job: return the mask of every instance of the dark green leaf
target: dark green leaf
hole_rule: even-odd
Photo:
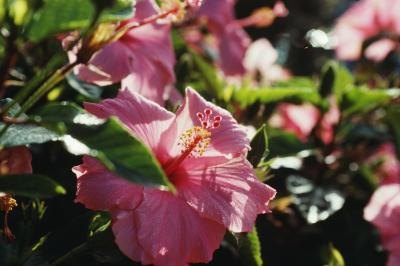
[[[341,103],[343,95],[349,91],[354,87],[354,80],[350,72],[342,65],[334,61],[331,61],[326,64],[324,72],[322,81],[320,87],[320,91],[321,95],[326,96],[333,92],[339,105]]]
[[[203,58],[199,56],[194,53],[191,53],[192,59],[193,57],[193,62],[205,82],[207,87],[211,92],[213,96],[219,99],[221,96],[223,92],[224,88],[224,84],[223,82],[217,75],[215,67],[210,64],[203,59]]]
[[[44,143],[49,141],[53,141],[57,140],[59,136],[53,132],[43,127],[35,125],[27,124],[16,124],[10,126],[7,130],[0,138],[0,146],[8,147],[25,145],[34,143],[39,144]],[[5,124],[0,123],[0,130]]]
[[[92,122],[92,117],[74,104],[61,103],[63,104],[50,104],[38,111],[36,120],[39,121],[49,128],[56,128],[59,133],[63,135],[69,135],[78,140],[89,148],[86,153],[97,158],[102,161],[107,168],[121,176],[135,183],[152,186],[167,186],[173,190],[173,185],[169,182],[162,169],[159,163],[150,150],[141,142],[137,139],[115,118],[111,118],[105,122],[99,124],[99,121]]]
[[[157,186],[162,185],[172,187],[157,160],[144,144],[135,138],[121,125],[119,121],[114,118],[110,118],[106,123],[98,126],[90,126],[74,124],[66,124],[66,132],[86,145],[91,149],[90,154],[98,157],[111,170],[116,172],[131,181],[140,184]]]
[[[72,88],[78,92],[91,100],[99,100],[100,98],[101,92],[101,88],[95,85],[91,84],[85,83],[79,80],[73,75],[68,75],[66,79],[68,83]]]
[[[65,189],[60,185],[48,177],[40,175],[20,174],[18,175],[0,175],[0,191],[22,196],[34,198],[42,198],[54,196],[64,194],[66,193]]]
[[[269,136],[269,157],[273,158],[277,156],[288,156],[296,154],[303,150],[309,149],[312,147],[307,144],[302,142],[292,133],[287,132],[280,130],[271,130]]]
[[[247,157],[254,167],[256,167],[259,165],[264,163],[266,158],[267,157],[269,152],[268,147],[268,138],[266,129],[266,125],[264,124],[257,130],[256,134],[251,141],[250,146],[251,146],[251,150],[249,152]]]

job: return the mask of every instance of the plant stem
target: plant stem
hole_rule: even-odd
[[[17,59],[17,55],[18,53],[16,47],[15,48],[14,38],[13,36],[9,36],[6,43],[5,52],[5,56],[3,60],[3,63],[0,68],[0,98],[3,98],[4,95],[6,90],[5,83],[6,79],[7,80],[10,68],[12,68],[15,64]]]
[[[56,71],[37,89],[33,95],[28,98],[19,111],[13,118],[17,118],[28,110],[42,97],[47,93],[56,85],[61,81],[64,79],[65,75],[69,73],[73,68],[79,64],[79,62],[75,61],[64,66]],[[0,131],[0,136],[2,136],[6,131],[9,128],[10,124],[6,124]]]

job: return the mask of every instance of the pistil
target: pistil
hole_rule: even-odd
[[[223,118],[220,115],[214,116],[212,120],[209,118],[212,114],[212,109],[206,108],[203,113],[199,112],[196,114],[198,119],[200,123],[200,126],[196,126],[192,128],[188,129],[182,133],[179,139],[178,145],[182,146],[181,155],[174,159],[167,165],[165,169],[165,173],[169,176],[178,169],[178,168],[185,159],[189,157],[193,157],[196,158],[202,156],[206,150],[211,140],[211,131],[219,127]]]

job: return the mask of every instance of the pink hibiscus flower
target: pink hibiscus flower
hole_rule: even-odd
[[[120,38],[116,41],[105,46],[92,57],[87,66],[81,65],[74,69],[79,78],[85,81],[101,85],[106,85],[122,81],[122,86],[134,91],[138,92],[148,98],[162,105],[168,97],[170,92],[167,87],[175,81],[174,70],[175,58],[170,34],[171,26],[169,22],[159,19],[132,29],[128,31]],[[147,18],[159,13],[159,9],[153,0],[138,0],[135,6],[136,10],[135,15],[132,19],[122,22],[120,28],[129,23],[140,22]],[[74,55],[70,53],[70,56],[74,57]]]
[[[250,39],[246,33],[235,18],[234,11],[235,0],[221,0],[217,1],[213,0],[204,0],[196,15],[199,19],[206,19],[208,28],[215,37],[216,41],[218,58],[217,62],[220,67],[226,76],[244,75],[245,69],[243,65],[243,59],[247,48],[250,43]]]
[[[332,142],[334,138],[334,127],[339,122],[340,114],[339,110],[335,102],[333,97],[330,98],[330,109],[321,117],[320,110],[311,104],[307,103],[300,105],[285,103],[279,105],[276,113],[271,117],[270,122],[272,126],[278,127],[295,134],[301,141],[307,141],[309,136],[315,127],[318,126],[316,129],[316,135],[321,139],[323,143],[328,144]]]
[[[396,183],[400,183],[400,161],[397,159],[395,147],[392,143],[383,143],[378,149],[369,159],[368,157],[367,163],[373,163],[378,161],[382,161],[377,170],[376,174],[380,179],[380,181],[384,184]]]
[[[4,149],[0,151],[0,174],[13,174],[32,173],[31,160],[32,159],[31,154],[28,148],[23,146],[19,146],[17,147],[13,147]]]
[[[6,148],[0,151],[0,175],[32,173],[31,160],[31,156],[30,152],[28,148],[23,146],[16,147]],[[4,212],[4,216],[3,233],[6,238],[10,240],[14,240],[15,238],[11,230],[8,225],[8,214],[13,208],[17,206],[16,200],[8,193],[0,192],[0,210]]]
[[[361,0],[352,5],[350,9],[345,12],[338,20],[335,29],[335,36],[337,37],[338,45],[336,51],[338,58],[344,60],[355,60],[360,58],[364,41],[379,34],[383,33],[396,36],[400,36],[400,24],[399,20],[400,8],[400,0]],[[384,59],[390,51],[394,50],[398,45],[393,39],[385,38],[369,45],[365,51],[365,56],[370,59],[376,61],[380,61]]]
[[[255,76],[258,72],[262,78],[261,82],[266,84],[270,82],[273,82],[281,80],[286,80],[290,77],[290,73],[279,65],[276,62],[278,58],[278,53],[268,40],[264,38],[254,41],[248,48],[244,60],[244,65],[247,71],[250,75]]]
[[[370,201],[364,210],[364,218],[376,226],[380,234],[382,244],[385,249],[389,252],[389,256],[387,266],[396,266],[400,265],[400,233],[399,229],[400,225],[400,184],[385,184],[378,188],[374,193]]]
[[[277,113],[271,118],[270,122],[273,126],[278,127],[295,134],[299,139],[303,141],[307,141],[308,137],[318,121],[320,116],[319,110],[314,106],[308,103],[300,105],[291,104],[287,103],[283,103],[278,106]]]
[[[78,178],[78,184],[76,201],[82,203],[90,209],[111,211],[112,219],[112,227],[117,244],[123,253],[133,260],[140,261],[144,264],[179,266],[186,265],[190,262],[206,262],[211,260],[213,252],[218,248],[226,229],[236,232],[246,232],[252,230],[257,215],[269,211],[268,204],[275,194],[275,190],[257,180],[251,166],[245,157],[249,147],[249,141],[243,128],[237,124],[229,112],[206,101],[197,93],[191,89],[187,89],[183,105],[179,109],[175,115],[158,105],[128,90],[121,90],[116,99],[108,99],[98,104],[85,104],[85,109],[101,118],[112,116],[118,117],[134,136],[144,142],[155,155],[167,176],[177,189],[176,195],[161,189],[145,187],[133,184],[108,171],[97,161],[90,157],[84,157],[83,164],[73,169]]]

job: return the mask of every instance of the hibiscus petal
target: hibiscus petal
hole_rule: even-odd
[[[389,184],[387,185],[383,185],[375,191],[370,201],[364,210],[364,218],[368,221],[375,225],[381,234],[382,242],[385,248],[392,251],[395,250],[400,250],[400,237],[397,229],[400,227],[400,184]]]
[[[24,146],[21,146],[17,147],[13,147],[6,149],[9,153],[8,164],[9,170],[9,174],[11,174],[32,173],[32,168],[31,164],[32,156],[28,148]]]
[[[250,44],[250,40],[248,36],[244,30],[238,25],[234,23],[226,26],[224,33],[220,35],[216,35],[219,41],[219,64],[225,75],[232,76],[239,75],[243,75],[245,72],[245,68],[243,62],[247,48]]]
[[[211,260],[213,252],[218,248],[223,238],[225,231],[225,226],[208,219],[200,217],[196,212],[181,199],[168,192],[157,190],[152,190],[146,189],[144,192],[144,197],[143,201],[133,213],[134,213],[137,224],[137,237],[140,244],[147,253],[153,257],[152,263],[157,266],[181,266],[186,265],[190,262],[207,262]]]
[[[132,211],[123,211],[119,210],[111,212],[112,220],[112,230],[114,234],[116,243],[122,252],[127,256],[133,260],[137,261],[141,261],[144,265],[151,264],[152,259],[144,250],[139,243],[137,237],[138,230],[135,219],[134,212]]]
[[[133,134],[148,145],[157,154],[156,150],[161,139],[160,136],[170,125],[175,115],[159,106],[159,105],[143,97],[138,94],[125,89],[120,91],[117,97],[113,99],[107,99],[98,104],[90,103],[85,103],[84,105],[86,110],[95,115],[101,118],[107,118],[111,116],[117,116],[126,127],[131,130]]]
[[[207,168],[197,167],[193,164],[184,164],[174,175],[175,184],[181,196],[185,198],[188,204],[194,208],[202,216],[208,218],[223,224],[234,232],[247,232],[252,230],[257,215],[269,211],[268,205],[270,200],[274,198],[276,192],[274,189],[256,179],[251,166],[245,158],[235,158],[223,164],[214,166]]]
[[[205,157],[220,157],[222,156],[229,159],[233,157],[239,156],[247,152],[250,147],[246,132],[243,127],[239,125],[229,112],[209,102],[208,102],[192,89],[188,88],[186,91],[186,96],[183,104],[176,113],[176,118],[173,124],[165,133],[162,137],[166,140],[163,145],[165,152],[169,153],[171,157],[177,157],[181,152],[181,147],[178,145],[179,141],[179,136],[186,130],[194,127],[195,126],[202,126],[197,116],[197,112],[202,112],[207,108],[211,109],[213,113],[211,116],[218,115],[223,118],[219,127],[214,129],[210,129],[211,135],[211,141],[203,155]]]
[[[93,57],[88,64],[89,66],[82,65],[75,69],[75,73],[77,74],[78,78],[87,82],[94,83],[101,86],[111,84],[119,81],[126,77],[129,73],[129,64],[133,59],[132,53],[126,45],[119,41],[117,41],[108,45],[107,45],[97,53]],[[95,68],[91,69],[90,65],[91,65]],[[98,73],[95,73],[97,69]]]
[[[96,210],[111,210],[115,208],[124,209],[128,210],[133,209],[142,201],[142,192],[143,188],[135,185],[123,179],[104,169],[101,163],[90,157],[84,155],[83,160],[83,164],[73,168],[73,170],[77,176],[78,180],[77,185],[76,199],[75,201],[83,204],[88,208]]]

